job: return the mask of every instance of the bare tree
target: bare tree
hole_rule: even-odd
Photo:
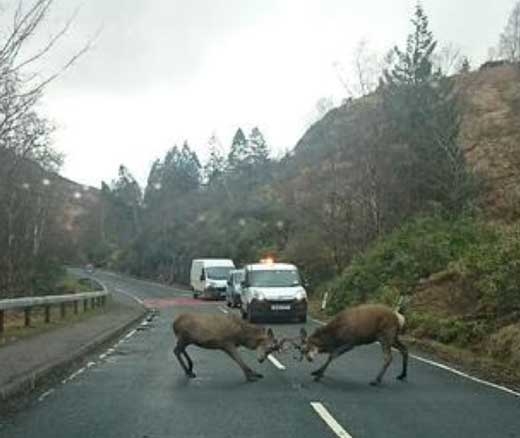
[[[520,61],[520,1],[518,1],[513,8],[508,18],[508,20],[503,32],[500,36],[499,49],[500,56],[507,59],[512,62],[516,62]]]
[[[465,57],[461,54],[461,50],[452,43],[448,43],[435,52],[433,61],[434,67],[440,70],[444,74],[449,76],[461,70],[465,59]]]
[[[351,57],[350,65],[347,72],[343,64],[338,61],[332,64],[336,72],[338,79],[347,93],[348,98],[357,98],[369,94],[375,90],[378,84],[379,78],[382,73],[384,63],[379,55],[371,49],[367,40],[363,39],[358,42]]]
[[[38,30],[44,26],[54,0],[37,0],[26,2],[20,0],[14,10],[11,26],[3,31],[0,41],[0,266],[0,289],[12,293],[26,286],[32,264],[36,263],[41,253],[50,219],[52,184],[45,172],[58,170],[63,158],[51,146],[50,136],[53,130],[52,126],[35,112],[35,107],[47,86],[68,69],[91,47],[93,40],[87,42],[51,73],[43,75],[35,70],[38,62],[51,52],[68,31],[74,19],[74,13],[52,37],[30,53],[29,42],[36,38]]]

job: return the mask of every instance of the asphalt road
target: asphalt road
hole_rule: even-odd
[[[382,386],[375,388],[368,385],[381,365],[382,355],[377,345],[356,349],[334,362],[321,382],[314,382],[309,373],[321,363],[296,362],[291,353],[277,353],[276,357],[283,370],[268,361],[258,365],[253,352],[243,350],[243,358],[255,369],[264,374],[264,379],[254,383],[246,383],[241,370],[223,353],[189,347],[198,377],[188,381],[172,354],[173,338],[171,322],[175,314],[186,311],[215,313],[227,311],[226,304],[193,302],[189,293],[114,275],[97,273],[98,278],[110,287],[136,296],[160,310],[159,314],[150,324],[130,333],[106,353],[93,357],[85,370],[42,394],[37,394],[26,409],[0,421],[0,437],[13,438],[81,438],[246,437],[349,437],[360,438],[455,437],[520,437],[520,398],[411,359],[408,383],[394,380],[399,371],[400,357],[397,353]],[[276,336],[295,335],[301,326],[297,324],[271,324]],[[305,326],[311,332],[318,324],[311,322]],[[329,416],[327,424],[320,415]]]

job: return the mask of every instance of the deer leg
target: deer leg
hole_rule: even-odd
[[[402,371],[397,377],[397,379],[401,380],[405,380],[407,376],[408,351],[407,347],[396,337],[393,346],[399,350],[402,356]]]
[[[263,377],[263,375],[252,370],[242,359],[238,352],[234,346],[225,348],[222,350],[229,355],[240,367],[244,373],[247,381],[255,381]]]
[[[347,344],[338,348],[331,353],[328,358],[326,362],[319,368],[311,373],[311,375],[315,376],[315,381],[319,381],[323,376],[325,371],[332,361],[344,353],[352,349],[354,347],[350,344]]]
[[[192,372],[193,368],[193,362],[188,354],[186,349],[185,348],[182,352],[184,356],[188,363],[188,370],[193,374]]]
[[[384,359],[382,368],[374,380],[369,383],[373,386],[380,384],[385,373],[392,360],[391,345],[386,339],[384,340],[380,340],[384,355]]]
[[[193,366],[193,364],[191,360],[187,355],[186,350],[185,352],[186,345],[185,347],[184,343],[178,342],[176,346],[173,351],[178,360],[182,367],[185,373],[188,377],[192,378],[196,377],[192,370]],[[181,355],[182,354],[184,354],[188,359],[191,367],[187,367]]]

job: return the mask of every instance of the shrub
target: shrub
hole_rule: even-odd
[[[439,216],[422,217],[412,220],[391,234],[376,242],[365,252],[354,259],[352,263],[341,275],[325,286],[333,294],[330,309],[334,313],[346,306],[362,302],[388,300],[390,296],[412,293],[419,280],[447,268],[449,264],[461,258],[470,248],[477,247],[483,242],[493,241],[495,234],[492,230],[469,217],[450,219]]]

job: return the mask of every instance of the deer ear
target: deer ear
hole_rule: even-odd
[[[267,336],[271,338],[272,339],[274,339],[274,333],[272,329],[270,327],[267,331]]]
[[[300,338],[301,336],[302,340],[305,340],[307,337],[307,333],[305,329],[306,328],[301,328],[300,333]]]

